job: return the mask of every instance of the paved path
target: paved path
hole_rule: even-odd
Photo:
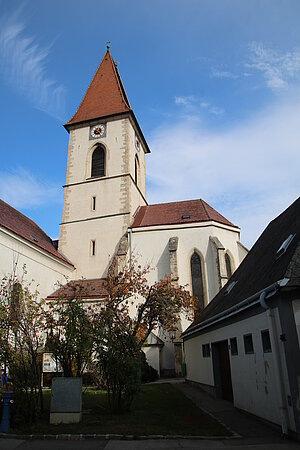
[[[232,404],[225,401],[213,399],[201,390],[183,382],[179,383],[178,380],[168,380],[168,382],[174,382],[175,386],[200,407],[214,416],[228,427],[241,436],[233,439],[209,440],[187,439],[167,439],[129,440],[32,440],[0,439],[0,450],[99,450],[103,449],[108,450],[139,450],[180,449],[193,450],[197,449],[220,450],[300,450],[300,443],[283,439],[278,431],[258,420],[233,408]]]
[[[300,450],[300,443],[288,440],[281,437],[281,433],[277,429],[270,426],[260,420],[233,407],[232,403],[226,401],[213,398],[200,389],[193,386],[187,383],[182,383],[174,385],[189,398],[200,408],[211,414],[219,420],[226,426],[242,437],[233,440],[221,441],[222,445],[227,447],[236,449],[240,447],[246,450],[252,448],[262,449],[266,448],[271,449],[292,449],[297,448]]]

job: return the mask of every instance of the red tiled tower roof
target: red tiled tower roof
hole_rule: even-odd
[[[184,224],[188,223],[214,221],[232,227],[238,228],[204,201],[201,199],[194,200],[151,205],[147,206],[141,206],[138,210],[131,228],[164,225]]]
[[[110,52],[108,48],[95,73],[93,78],[77,110],[73,116],[64,126],[69,132],[69,126],[76,124],[83,123],[95,119],[107,118],[115,115],[128,113],[132,119],[141,138],[144,144],[145,153],[150,153],[149,147],[137,120],[131,108],[123,85],[119,74]]]
[[[108,48],[105,54],[97,69],[91,82],[76,112],[73,116],[65,125],[65,126],[98,118],[131,111],[131,108],[128,100],[120,77],[110,52]]]
[[[66,258],[57,251],[51,239],[36,223],[0,199],[0,226],[23,238],[31,244],[45,251],[55,257],[72,266],[74,266]]]

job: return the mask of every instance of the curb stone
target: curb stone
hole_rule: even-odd
[[[60,434],[54,435],[50,434],[36,435],[31,434],[29,435],[24,435],[10,434],[0,433],[0,438],[5,439],[33,440],[89,440],[93,439],[102,440],[135,440],[166,439],[173,440],[177,439],[204,440],[228,440],[232,439],[241,438],[241,436],[235,433],[231,436],[208,436],[200,435],[202,436],[190,435],[130,435],[108,434]]]

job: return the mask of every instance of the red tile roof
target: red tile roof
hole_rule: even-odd
[[[0,226],[10,231],[31,243],[33,245],[40,248],[55,257],[59,259],[72,266],[73,266],[70,262],[61,255],[56,249],[50,237],[46,235],[42,229],[34,222],[12,207],[0,199]]]
[[[144,206],[140,207],[130,228],[164,225],[185,224],[189,223],[213,221],[226,225],[238,228],[201,199],[194,200]]]
[[[131,111],[131,108],[118,72],[108,48],[100,64],[97,69],[93,78],[76,112],[72,118],[67,122],[65,126],[89,120],[126,112]]]
[[[73,298],[90,299],[97,299],[102,298],[107,296],[106,285],[106,279],[101,278],[99,279],[91,279],[87,280],[83,279],[70,281],[70,282],[63,286],[47,297],[47,300],[56,299],[69,299]]]

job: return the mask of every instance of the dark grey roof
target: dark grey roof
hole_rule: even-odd
[[[199,315],[189,328],[182,335],[199,327],[202,322],[212,319],[217,315],[224,313],[230,308],[234,307],[244,300],[250,297],[276,282],[285,278],[290,278],[286,286],[291,287],[300,287],[300,197],[281,214],[269,224],[238,268],[234,273],[228,282]],[[284,242],[289,236],[293,236],[286,250],[279,255],[278,251]],[[228,287],[233,286],[229,293]]]

